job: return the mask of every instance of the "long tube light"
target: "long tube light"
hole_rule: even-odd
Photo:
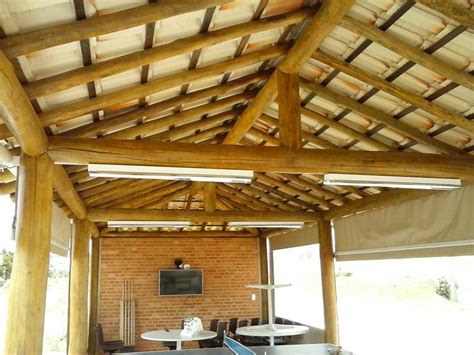
[[[122,165],[97,164],[89,164],[88,169],[90,177],[132,178],[130,179],[156,179],[167,180],[190,181],[210,182],[239,183],[250,184],[254,175],[253,171],[247,170],[223,169],[191,168],[166,167],[152,166]]]
[[[229,227],[250,228],[284,228],[295,229],[304,227],[304,222],[275,222],[271,221],[253,222],[254,221],[244,222],[236,221],[234,222],[229,222],[228,225]]]
[[[121,221],[108,221],[107,226],[111,228],[184,228],[190,226],[190,221],[127,221],[123,220]]]
[[[461,180],[457,179],[433,178],[410,177],[394,176],[364,175],[336,174],[325,174],[323,182],[324,185],[355,186],[382,187],[396,188],[413,189],[442,190],[447,190],[461,188]]]

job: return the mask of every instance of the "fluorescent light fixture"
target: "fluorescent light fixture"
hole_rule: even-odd
[[[111,228],[158,228],[162,227],[163,228],[183,228],[191,226],[189,221],[108,221],[107,226]]]
[[[272,221],[260,222],[252,222],[248,221],[250,222],[229,222],[228,225],[229,227],[250,228],[285,228],[294,229],[301,228],[304,226],[304,222],[276,222]]]
[[[462,187],[461,186],[461,181],[457,179],[429,178],[412,177],[390,176],[368,175],[333,174],[325,174],[323,184],[328,185],[351,186],[385,187],[395,188],[414,189],[443,190],[448,190]]]
[[[168,180],[189,181],[212,182],[239,183],[250,184],[254,175],[253,171],[247,170],[217,169],[195,168],[162,167],[154,166],[120,165],[97,164],[89,164],[88,168],[89,174],[92,177],[132,178],[133,179],[157,179]]]

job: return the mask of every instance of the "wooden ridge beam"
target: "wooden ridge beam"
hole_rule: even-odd
[[[431,70],[448,79],[471,90],[474,90],[474,77],[470,74],[454,67],[448,63],[444,62],[429,54],[400,40],[396,37],[373,26],[346,15],[340,22],[339,25],[345,28],[369,39],[393,51],[401,56],[410,60],[430,70]]]
[[[186,13],[220,5],[229,2],[229,0],[211,0],[189,1],[160,0],[160,2],[141,6],[134,8],[105,15],[92,17],[81,21],[76,21],[33,31],[10,36],[0,41],[0,49],[4,51],[9,59],[47,48],[119,31],[164,19]]]
[[[323,98],[350,109],[358,113],[369,117],[389,127],[402,133],[415,141],[422,143],[435,148],[440,152],[454,154],[466,154],[463,150],[450,145],[423,133],[417,129],[410,126],[394,118],[389,114],[385,112],[367,105],[358,103],[357,101],[346,96],[338,93],[324,86],[306,79],[302,79],[301,83],[304,88],[315,93],[319,96]]]
[[[474,157],[466,155],[447,155],[400,152],[381,152],[334,150],[325,150],[323,155],[320,150],[304,149],[294,152],[278,147],[234,146],[201,144],[198,149],[192,144],[144,141],[81,139],[51,137],[48,154],[57,163],[76,165],[86,165],[90,163],[146,165],[158,165],[182,167],[209,168],[247,169],[259,172],[294,173],[298,174],[307,173],[311,174],[342,173],[383,175],[458,178],[466,180],[474,180]]]
[[[254,238],[258,237],[251,233],[243,231],[181,231],[177,232],[173,231],[107,231],[109,232],[100,235],[100,238]]]
[[[290,46],[287,45],[276,45],[271,47],[258,50],[237,58],[232,59],[181,73],[172,74],[149,82],[148,83],[117,91],[90,99],[66,105],[40,114],[39,117],[43,127],[69,120],[91,112],[107,108],[114,105],[121,104],[148,96],[160,91],[166,90],[187,83],[224,74],[224,73],[266,60],[274,58],[285,54]],[[0,125],[0,139],[6,139],[12,137],[12,134],[5,125]]]
[[[265,31],[290,25],[303,21],[314,13],[314,9],[310,8],[296,11],[236,25],[176,40],[169,43],[102,62],[95,63],[89,66],[76,69],[57,75],[25,84],[24,88],[30,99],[50,94],[105,77],[164,60],[176,56],[184,54],[250,34]]]
[[[427,7],[431,9],[441,13],[441,14],[450,18],[471,29],[474,29],[474,12],[470,9],[459,4],[454,1],[450,0],[416,0],[416,2],[422,4]]]
[[[137,209],[95,209],[93,208],[88,210],[88,219],[95,222],[99,222],[119,220],[150,221],[189,221],[194,223],[201,222],[215,222],[220,223],[236,221],[289,221],[314,222],[319,220],[319,214],[315,212],[308,213],[306,212],[273,211],[269,212],[259,211],[223,211],[217,210],[213,213],[209,214],[201,210],[159,210],[155,209],[151,210]]]
[[[353,0],[329,0],[324,2],[308,24],[282,62],[278,65],[278,69],[286,73],[297,73],[301,67],[307,60],[350,8],[355,1]],[[277,90],[278,89],[276,72],[274,72],[257,96],[242,114],[233,128],[229,133],[224,141],[224,144],[238,144],[245,134],[253,124],[261,115],[268,104],[276,98]]]
[[[316,51],[312,56],[312,58],[330,66],[337,70],[349,75],[370,85],[402,100],[439,118],[439,119],[464,129],[474,134],[474,122],[457,113],[451,111],[435,104],[427,100],[423,97],[400,87],[373,74],[367,72],[353,65],[331,56],[320,51]]]

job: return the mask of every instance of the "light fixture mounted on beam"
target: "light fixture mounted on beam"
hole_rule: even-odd
[[[281,228],[296,229],[304,227],[304,222],[277,222],[273,221],[251,222],[253,221],[245,222],[236,221],[234,222],[229,222],[228,225],[229,227],[246,228]]]
[[[166,167],[156,166],[120,165],[97,164],[88,164],[89,175],[92,177],[131,178],[129,179],[154,179],[167,180],[188,181],[211,182],[236,183],[250,184],[254,175],[253,171],[249,170],[221,169],[193,168]]]
[[[393,176],[367,175],[335,174],[324,174],[323,185],[353,186],[380,187],[411,189],[444,190],[448,190],[462,187],[460,179],[431,178],[417,177]]]
[[[124,220],[120,221],[107,221],[107,227],[112,228],[184,228],[189,227],[191,223],[188,221],[127,221]]]

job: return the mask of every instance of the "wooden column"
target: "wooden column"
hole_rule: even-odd
[[[301,118],[300,111],[299,81],[297,73],[287,73],[277,70],[278,92],[279,128],[280,145],[291,150],[298,150],[302,148]]]
[[[268,284],[269,275],[268,274],[268,270],[267,247],[267,238],[259,238],[260,270],[261,280],[261,284]],[[261,290],[261,312],[262,324],[266,324],[268,321],[268,299],[266,290]]]
[[[213,183],[206,183],[204,186],[204,209],[206,213],[214,213],[216,209],[216,193],[215,184]]]
[[[336,289],[334,269],[334,256],[331,233],[331,226],[329,221],[322,221],[318,223],[318,228],[320,248],[320,254],[322,285],[324,308],[325,330],[325,341],[332,344],[339,345],[337,306]]]
[[[68,354],[81,355],[86,354],[88,345],[88,311],[89,261],[88,244],[90,232],[87,220],[75,220],[74,225],[74,234],[72,246],[72,254],[70,280],[69,322]]]
[[[16,249],[14,257],[9,299],[5,348],[5,354],[42,354],[45,306],[48,272],[51,235],[51,219],[53,188],[53,164],[47,155],[43,154],[34,158],[23,154],[21,158],[20,170],[18,178],[17,218],[16,229]]]
[[[90,263],[91,267],[90,278],[90,295],[89,303],[90,301],[89,326],[88,351],[89,355],[96,355],[96,339],[95,326],[97,322],[98,305],[99,273],[100,249],[100,239],[97,237],[92,239],[92,250]]]

